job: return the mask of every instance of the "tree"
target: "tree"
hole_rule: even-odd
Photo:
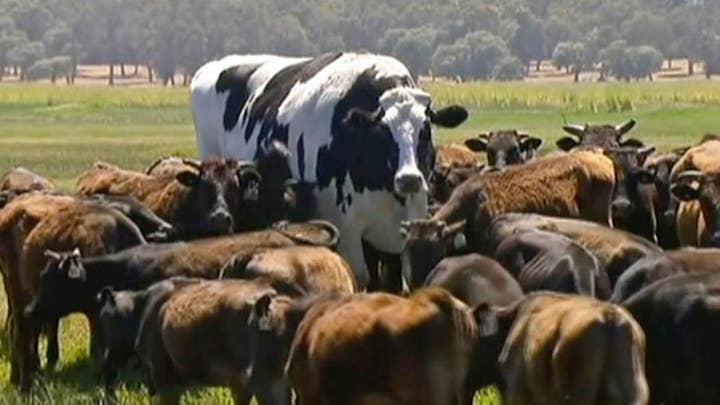
[[[421,28],[409,31],[404,37],[399,40],[393,48],[391,54],[402,60],[407,64],[411,71],[417,74],[426,74],[430,68],[432,53],[435,46],[436,33],[431,30]]]
[[[435,52],[432,58],[432,68],[434,73],[437,74],[448,77],[464,77],[466,73],[469,51],[464,43],[458,42],[451,45],[440,45]]]
[[[607,48],[600,52],[601,68],[606,74],[609,74],[621,80],[629,80],[631,76],[629,73],[631,70],[630,62],[627,57],[627,42],[623,40],[617,40],[610,44]]]
[[[651,46],[643,45],[644,46],[629,47],[627,53],[631,67],[630,76],[636,79],[647,78],[652,81],[653,79],[653,74],[661,69],[663,58],[663,56],[661,52]]]
[[[522,79],[525,75],[525,65],[517,58],[513,56],[508,56],[499,61],[497,65],[493,68],[492,75],[493,80],[504,81],[515,80]]]
[[[673,34],[666,17],[657,13],[651,13],[647,11],[638,11],[629,19],[624,22],[621,29],[622,37],[632,46],[648,45],[663,52],[667,52],[673,39]]]
[[[567,20],[558,16],[553,16],[545,22],[544,31],[544,39],[545,51],[547,55],[551,55],[558,43],[565,42],[573,42],[578,36],[576,29]]]
[[[37,41],[32,42],[23,42],[18,44],[8,52],[8,58],[10,62],[20,67],[21,69],[20,80],[26,80],[27,69],[34,63],[43,57],[44,53],[44,47],[42,43]]]
[[[563,42],[558,44],[553,52],[552,57],[553,64],[558,68],[565,68],[572,73],[574,82],[578,82],[580,73],[584,70],[587,63],[587,58],[585,46],[581,43],[577,42]]]
[[[537,70],[539,70],[540,62],[544,56],[544,43],[542,22],[526,8],[521,8],[514,17],[518,24],[518,28],[510,40],[509,45],[512,52],[523,64],[524,66],[528,66],[531,60],[537,61]]]
[[[476,79],[487,79],[491,77],[493,69],[502,60],[510,55],[507,43],[501,38],[486,31],[479,31],[468,34],[459,41],[468,50],[467,63],[467,69],[464,77]]]
[[[714,74],[720,74],[720,35],[709,35],[703,44],[702,59],[705,65],[705,74],[708,79]]]

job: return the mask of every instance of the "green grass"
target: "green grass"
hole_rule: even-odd
[[[104,160],[130,168],[141,169],[158,156],[174,153],[195,154],[195,145],[187,89],[79,87],[56,87],[45,85],[15,85],[1,84],[0,89],[0,173],[16,165],[26,166],[54,179],[65,189],[72,190],[76,177],[95,160]],[[631,135],[664,149],[695,142],[703,133],[717,130],[720,113],[720,84],[716,82],[688,81],[669,83],[615,84],[466,84],[459,86],[436,84],[425,86],[434,94],[436,107],[451,103],[461,103],[471,108],[470,121],[456,130],[444,130],[437,133],[438,143],[459,142],[481,131],[510,127],[526,130],[546,139],[546,149],[551,149],[555,139],[562,135],[560,128],[563,122],[586,123],[619,122],[633,117],[640,123]],[[87,329],[82,316],[72,316],[61,322],[61,360],[57,371],[49,372],[24,403],[95,404],[101,395],[94,367],[88,359]],[[0,341],[0,405],[23,403],[21,396],[8,385],[9,357],[6,335],[2,330]],[[130,374],[119,390],[122,403],[135,404],[150,403],[147,394],[136,375]],[[227,391],[222,389],[194,391],[185,397],[185,404],[218,404],[231,402]],[[479,404],[497,403],[495,393],[485,392],[475,400]],[[0,320],[4,319],[4,298],[0,303]]]

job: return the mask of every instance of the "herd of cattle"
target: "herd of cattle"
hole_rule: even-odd
[[[176,157],[159,158],[143,174],[98,161],[79,177],[73,194],[60,192],[52,181],[21,167],[11,170],[0,181],[0,263],[9,311],[6,323],[11,346],[11,382],[28,391],[40,367],[39,334],[47,335],[46,367],[53,367],[59,358],[58,320],[72,313],[84,313],[90,325],[90,349],[110,396],[123,367],[140,368],[150,392],[164,403],[178,403],[184,389],[194,385],[229,386],[236,403],[289,404],[294,396],[299,404],[471,404],[476,389],[495,384],[508,404],[720,404],[720,385],[715,383],[720,354],[720,228],[720,137],[706,136],[697,144],[663,154],[626,135],[636,124],[564,126],[570,135],[557,141],[558,150],[539,156],[543,140],[511,129],[482,134],[459,145],[433,146],[430,125],[458,126],[468,115],[458,105],[435,111],[399,61],[375,55],[333,54],[311,59],[240,55],[208,63],[193,78],[193,108],[202,160]]]

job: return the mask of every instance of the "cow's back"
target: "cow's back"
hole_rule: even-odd
[[[546,404],[571,403],[596,404],[643,404],[647,402],[647,387],[643,370],[645,345],[643,331],[626,311],[616,306],[591,299],[558,294],[542,293],[530,295],[521,305],[500,357],[500,366],[507,383],[506,399],[509,404],[526,403]]]

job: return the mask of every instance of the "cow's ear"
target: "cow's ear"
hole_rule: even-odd
[[[107,304],[115,305],[114,292],[114,291],[112,287],[104,287],[101,291],[97,296],[96,299],[99,304],[104,306],[107,302]]]
[[[487,149],[487,140],[477,137],[479,138],[472,138],[465,140],[464,145],[469,149],[476,152],[485,152]]]
[[[44,257],[49,260],[51,260],[55,262],[60,262],[63,256],[59,253],[49,249],[46,249],[44,253]]]
[[[4,208],[11,199],[12,198],[11,193],[10,191],[4,191],[0,192],[0,209]]]
[[[498,332],[498,323],[497,314],[488,303],[484,302],[473,309],[473,315],[478,326],[480,336],[485,337],[496,335]]]
[[[352,128],[359,129],[368,129],[374,127],[379,123],[383,116],[381,111],[372,112],[357,108],[352,108],[347,114],[343,121],[345,125]]]
[[[198,182],[200,178],[198,174],[192,171],[187,170],[181,172],[176,175],[176,180],[181,184],[187,187],[191,187],[195,186]]]
[[[652,153],[654,153],[656,149],[653,145],[649,147],[643,147],[639,149],[637,151],[640,164],[642,165]]]
[[[527,137],[522,139],[520,143],[522,149],[526,151],[533,150],[539,150],[542,146],[544,142],[542,139],[535,137],[529,136]]]
[[[452,105],[437,111],[429,110],[429,117],[431,123],[441,127],[450,128],[455,128],[464,122],[468,117],[468,112],[464,107],[457,105]]]
[[[576,140],[570,137],[562,137],[556,141],[556,145],[562,150],[567,151],[569,151],[578,146],[579,146],[579,142]]]
[[[641,141],[637,139],[633,138],[628,139],[620,142],[620,146],[625,147],[640,148],[644,147],[644,143]]]

